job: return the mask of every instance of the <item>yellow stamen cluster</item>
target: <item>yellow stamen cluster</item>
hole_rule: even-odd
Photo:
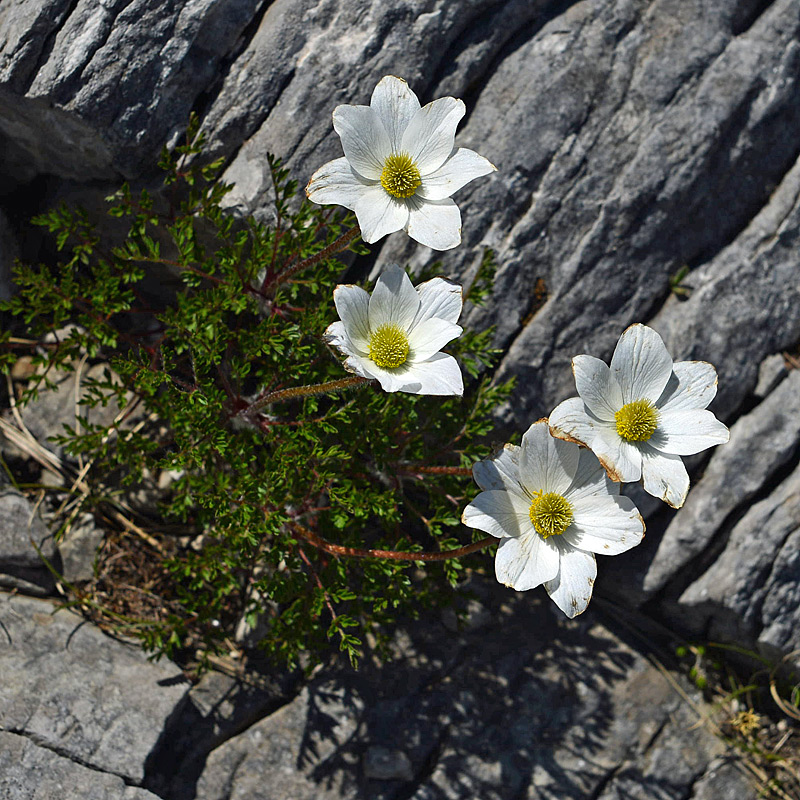
[[[530,519],[536,531],[545,539],[550,536],[563,534],[572,522],[574,514],[572,506],[563,496],[552,492],[547,493],[535,492],[529,511]]]
[[[369,357],[379,368],[392,369],[402,366],[407,360],[409,352],[409,344],[406,332],[396,324],[384,324],[379,327],[371,334],[368,352]]]
[[[406,198],[412,196],[421,184],[421,176],[418,168],[407,153],[391,154],[386,160],[380,178],[381,184],[387,193],[397,198]]]
[[[630,442],[648,441],[655,432],[658,424],[658,412],[656,408],[649,400],[643,399],[625,404],[615,415],[616,429],[620,437]]]

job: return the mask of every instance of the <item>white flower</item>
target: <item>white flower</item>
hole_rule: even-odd
[[[369,106],[341,105],[333,111],[333,125],[341,140],[345,156],[325,164],[314,173],[306,189],[309,199],[320,204],[339,204],[355,212],[364,242],[374,243],[387,234],[403,229],[417,242],[438,250],[452,249],[461,242],[461,219],[459,210],[450,196],[470,181],[496,170],[490,162],[472,150],[454,147],[455,130],[465,111],[464,103],[452,97],[440,98],[422,107],[414,93],[402,79],[387,75],[376,86]]]
[[[603,361],[588,355],[577,355],[572,362],[579,397],[564,401],[549,415],[552,435],[584,444],[595,453],[613,480],[624,482],[642,481],[645,490],[676,508],[683,506],[689,487],[689,477],[681,458],[729,440],[729,430],[706,409],[716,393],[717,377],[713,365],[699,361],[673,362],[660,336],[653,330],[641,324],[634,324],[623,333],[616,347],[609,367]]]
[[[462,310],[461,286],[441,278],[434,278],[414,288],[407,274],[396,265],[390,265],[380,276],[371,296],[362,288],[352,285],[339,285],[334,292],[334,301],[341,320],[330,324],[325,334],[326,341],[346,354],[345,368],[363,377],[378,380],[385,391],[433,395],[463,395],[463,380],[459,366],[452,356],[439,352],[440,348],[461,334],[462,329],[456,322]]]
[[[608,478],[599,462],[591,452],[571,443],[555,439],[550,435],[546,419],[532,425],[524,435],[521,448],[508,444],[495,458],[474,464],[473,476],[483,491],[465,509],[461,520],[468,526],[482,530],[501,539],[496,555],[495,568],[498,581],[519,591],[531,589],[543,584],[551,598],[570,619],[584,611],[591,597],[596,571],[595,553],[617,555],[637,545],[644,536],[644,523],[632,501],[619,495],[619,487]]]

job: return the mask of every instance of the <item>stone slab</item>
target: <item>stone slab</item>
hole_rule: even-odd
[[[114,640],[84,618],[67,609],[54,612],[52,603],[19,596],[0,595],[0,703],[0,730],[26,735],[41,745],[84,764],[137,783],[143,779],[146,759],[157,743],[166,722],[185,699],[188,687],[181,672],[167,660],[151,663],[138,647]]]
[[[368,797],[372,800],[472,800],[584,800],[589,797],[646,800],[684,800],[725,752],[725,746],[697,722],[697,714],[656,667],[607,627],[593,608],[571,622],[564,619],[538,591],[515,596],[485,581],[472,583],[490,623],[454,631],[444,617],[440,625],[430,620],[399,632],[393,643],[394,661],[384,664],[366,659],[357,674],[322,673],[293,700],[211,751],[197,785],[196,800],[265,800],[288,796],[295,800],[352,800]],[[374,754],[389,754],[402,768],[389,777],[377,777]],[[741,780],[737,800],[756,800],[756,788]],[[683,687],[693,703],[705,708],[697,691]]]
[[[685,568],[693,563],[722,534],[734,514],[745,512],[750,504],[760,499],[760,495],[770,491],[770,484],[797,455],[800,447],[800,370],[795,370],[762,402],[732,426],[730,443],[715,449],[702,477],[690,491],[687,501],[668,526],[643,579],[642,586],[645,595],[650,596],[663,589],[677,574],[686,575]]]
[[[0,586],[19,589],[31,594],[46,595],[54,590],[54,580],[43,559],[47,559],[56,570],[60,565],[54,540],[35,508],[24,495],[7,485],[0,485]]]
[[[75,797],[84,800],[157,800],[157,796],[144,789],[128,785],[119,777],[85,767],[48,749],[38,746],[28,738],[0,730],[0,796],[5,800],[70,800]]]
[[[766,655],[777,661],[783,653],[800,650],[800,467],[797,467],[769,496],[751,506],[733,527],[719,557],[679,596],[678,605],[690,628],[711,640],[750,646],[757,641]]]

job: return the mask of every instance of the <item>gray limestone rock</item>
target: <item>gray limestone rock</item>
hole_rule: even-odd
[[[285,706],[218,747],[209,756],[197,786],[196,800],[264,800],[278,797],[392,800],[439,798],[497,800],[525,797],[547,800],[630,797],[645,800],[681,800],[724,752],[724,744],[696,723],[697,715],[653,665],[599,622],[592,609],[572,622],[555,615],[547,600],[531,593],[512,599],[500,588],[478,582],[474,585],[497,622],[492,628],[466,629],[459,634],[429,622],[397,634],[392,663],[371,665],[368,659],[355,676],[321,675]],[[384,774],[374,764],[375,754],[400,754],[409,767]],[[737,800],[755,800],[757,790],[741,779]],[[706,708],[697,693],[685,689],[699,709]]]
[[[109,379],[117,383],[119,379],[106,364],[99,363],[68,371],[52,371],[48,376],[55,386],[50,389],[42,388],[37,398],[21,407],[20,411],[24,424],[37,440],[58,456],[64,456],[63,446],[51,441],[50,437],[64,435],[68,428],[79,431],[84,420],[93,425],[111,425],[122,410],[113,399],[104,404],[89,406],[82,402],[89,395],[85,381],[104,381]],[[65,336],[68,332],[62,331],[60,335]]]
[[[298,692],[302,674],[298,671],[273,670],[249,671],[239,679],[218,671],[207,672],[189,691],[187,701],[170,719],[162,737],[160,745],[149,758],[148,788],[171,800],[195,800],[195,783],[203,770],[209,753],[291,701]]]
[[[264,798],[290,797],[294,800],[340,797],[343,775],[330,774],[323,788],[310,772],[325,769],[326,762],[333,760],[339,748],[355,731],[363,701],[344,687],[331,683],[324,683],[311,690],[305,688],[295,700],[211,752],[197,787],[197,800],[220,800],[224,797],[234,800],[257,800]]]
[[[118,776],[104,773],[86,767],[49,749],[38,746],[30,739],[16,734],[0,731],[0,796],[6,800],[69,800],[74,797],[83,800],[157,800],[157,796],[146,790],[128,785]]]
[[[689,277],[695,288],[688,300],[683,303],[673,296],[651,321],[680,358],[714,361],[719,377],[719,393],[710,408],[726,419],[739,410],[750,393],[765,396],[771,387],[764,376],[772,364],[774,385],[781,379],[775,360],[764,362],[766,356],[794,347],[800,338],[800,294],[798,246],[800,242],[800,164],[800,160],[793,165],[764,206],[736,239],[716,256],[691,273]]]
[[[800,466],[762,500],[750,506],[729,532],[724,548],[716,559],[681,595],[678,602],[693,629],[709,639],[740,643],[751,643],[757,640],[767,656],[778,660],[781,654],[800,650]]]
[[[720,759],[716,762],[713,762],[709,770],[695,783],[690,800],[740,800],[748,795],[752,790],[742,768],[731,760]]]
[[[41,559],[34,547],[38,547],[45,558],[52,559],[56,552],[53,538],[42,521],[37,511],[21,493],[9,487],[3,487],[0,491],[0,567],[5,565],[37,568],[42,567]]]
[[[254,0],[205,0],[165,4],[155,0],[125,0],[64,2],[60,0],[25,0],[20,4],[4,3],[0,11],[0,107],[0,132],[23,146],[36,171],[85,180],[152,171],[160,148],[184,129],[190,109],[201,94],[211,88],[224,61],[236,53],[240,37],[260,5]]]
[[[15,588],[35,594],[48,594],[54,589],[53,577],[42,559],[47,559],[55,569],[61,565],[56,560],[57,553],[52,534],[48,531],[34,506],[18,491],[7,486],[0,488],[0,586]]]
[[[785,357],[782,354],[774,353],[763,360],[759,368],[758,377],[758,381],[753,392],[754,396],[759,400],[763,400],[788,374]]]
[[[369,779],[412,781],[414,776],[412,765],[406,753],[401,750],[377,746],[371,746],[365,754],[363,761],[363,772],[365,777]]]
[[[482,243],[494,248],[499,266],[494,301],[467,317],[474,324],[497,324],[497,342],[506,351],[497,376],[517,376],[518,389],[501,418],[519,430],[575,391],[568,362],[578,352],[608,358],[621,331],[631,322],[650,320],[669,296],[668,279],[684,264],[696,267],[685,281],[695,288],[688,303],[672,300],[655,322],[676,359],[701,358],[717,362],[722,380],[717,408],[727,417],[753,389],[762,357],[794,344],[800,336],[800,290],[796,280],[798,215],[796,121],[800,88],[795,67],[800,54],[796,3],[791,0],[763,5],[735,3],[689,4],[667,0],[650,3],[578,3],[547,19],[501,60],[477,93],[458,143],[477,148],[499,166],[499,173],[462,190],[465,245],[445,257],[448,271],[463,278],[477,265]],[[396,260],[417,265],[429,261],[432,254],[396,235],[382,247],[378,265]],[[537,301],[538,282],[546,288],[546,302]]]
[[[59,543],[58,550],[61,557],[61,567],[59,573],[65,581],[71,584],[92,579],[94,575],[94,566],[98,550],[105,537],[105,532],[96,525],[92,514],[87,513],[82,515],[72,524]]]
[[[732,426],[730,443],[716,449],[701,479],[691,490],[685,505],[676,515],[667,528],[642,582],[644,594],[650,596],[664,588],[677,574],[686,577],[686,567],[697,570],[699,558],[718,537],[724,536],[736,520],[762,494],[769,491],[770,484],[780,472],[797,459],[800,448],[800,371],[793,371],[767,398]],[[780,538],[773,543],[780,548],[783,542]],[[766,548],[764,537],[760,535],[759,542]],[[773,549],[770,555],[775,558],[778,552]]]
[[[49,602],[20,597],[0,595],[0,703],[0,730],[20,734],[69,759],[140,784],[146,759],[157,743],[168,718],[186,697],[187,686],[180,671],[166,660],[152,664],[139,648],[113,639],[72,611],[54,611]]]

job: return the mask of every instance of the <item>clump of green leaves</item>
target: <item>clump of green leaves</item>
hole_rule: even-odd
[[[340,259],[316,256],[353,225],[354,220],[296,199],[297,185],[276,160],[269,160],[276,191],[275,223],[271,226],[229,215],[221,205],[228,188],[218,178],[222,162],[202,165],[202,141],[193,122],[185,144],[163,155],[164,189],[153,194],[124,186],[110,201],[108,213],[127,225],[123,240],[109,243],[81,210],[59,208],[35,220],[53,234],[64,259],[56,265],[19,265],[15,277],[20,292],[4,306],[41,345],[34,357],[38,378],[30,382],[20,402],[35,398],[55,369],[72,369],[78,359],[110,365],[104,377],[84,382],[84,409],[114,403],[122,410],[110,425],[84,423],[57,438],[69,454],[92,461],[84,480],[93,488],[84,501],[93,507],[125,497],[127,489],[167,470],[175,479],[150,518],[149,535],[164,543],[158,603],[168,611],[126,625],[155,655],[188,652],[203,662],[230,643],[243,620],[258,626],[261,648],[291,665],[305,652],[312,663],[333,639],[355,662],[366,630],[382,642],[395,617],[448,601],[461,575],[462,563],[342,557],[317,545],[320,540],[342,547],[412,552],[453,550],[472,541],[459,521],[462,507],[473,493],[468,467],[487,454],[492,409],[509,395],[510,384],[493,385],[485,374],[494,357],[490,331],[467,332],[449,348],[469,375],[464,399],[386,394],[370,384],[340,394],[307,396],[261,406],[258,402],[276,390],[345,378],[340,357],[323,342],[322,333],[336,317],[331,294],[346,269]],[[485,301],[495,268],[488,252],[467,294],[472,303]],[[10,367],[20,348],[9,332],[3,335],[0,366]],[[185,535],[179,542],[163,531],[178,522]],[[89,586],[81,600],[99,607]]]

